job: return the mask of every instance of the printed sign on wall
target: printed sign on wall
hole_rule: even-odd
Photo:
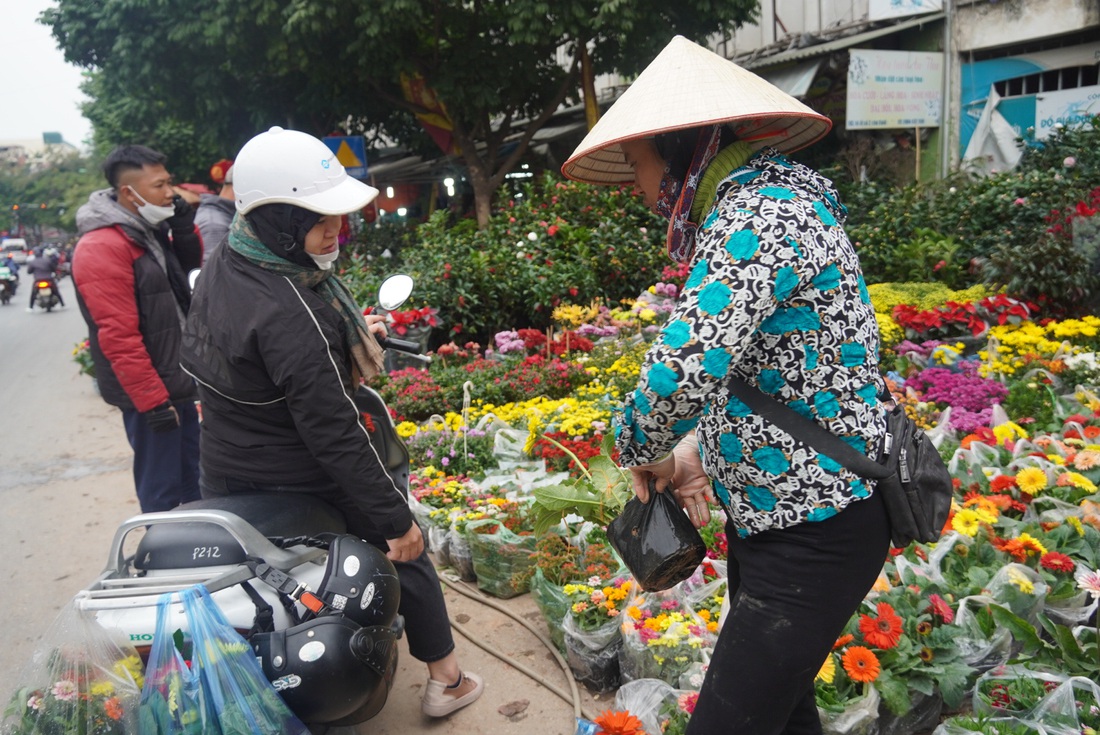
[[[1048,137],[1058,125],[1066,127],[1076,127],[1088,122],[1092,116],[1100,114],[1100,86],[1081,87],[1041,93],[1036,96],[1035,121],[1035,138],[1042,139]]]
[[[869,0],[868,17],[871,21],[937,12],[943,9],[943,0]]]
[[[851,129],[875,129],[937,127],[941,124],[943,68],[943,54],[939,52],[924,52],[851,50],[848,75],[846,128]]]

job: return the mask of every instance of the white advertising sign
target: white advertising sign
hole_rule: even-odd
[[[924,52],[851,50],[847,86],[847,116],[846,125],[848,129],[875,129],[935,127],[941,125],[943,61],[943,54],[939,52]]]
[[[1035,125],[1035,138],[1042,139],[1048,137],[1058,125],[1069,127],[1079,126],[1088,121],[1093,116],[1100,114],[1100,86],[1088,86],[1041,93],[1036,96]]]
[[[873,21],[927,13],[941,11],[943,7],[943,0],[869,0],[868,19]]]

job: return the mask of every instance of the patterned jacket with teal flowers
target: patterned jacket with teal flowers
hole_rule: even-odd
[[[673,313],[645,358],[637,389],[627,397],[616,427],[621,465],[630,467],[662,459],[686,433],[696,429],[703,465],[729,518],[741,536],[827,519],[852,502],[869,496],[873,485],[761,418],[730,394],[725,380],[731,372],[814,420],[875,459],[885,433],[884,409],[878,398],[884,387],[878,365],[879,331],[856,254],[841,225],[846,214],[829,179],[768,149],[732,172],[719,184],[714,202],[699,229],[689,277]]]

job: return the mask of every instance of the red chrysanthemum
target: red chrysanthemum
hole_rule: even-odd
[[[951,624],[954,618],[954,612],[949,603],[939,595],[934,593],[929,596],[929,610],[945,624]]]
[[[876,605],[878,616],[873,616],[865,614],[860,616],[859,627],[868,645],[886,650],[896,647],[902,632],[902,620],[895,612],[892,606],[882,601]]]
[[[1062,573],[1070,573],[1074,572],[1076,566],[1074,561],[1068,556],[1059,552],[1049,552],[1040,556],[1040,564],[1045,568],[1051,571]]]
[[[1003,492],[1016,487],[1017,484],[1015,476],[1009,475],[997,475],[990,480],[990,490],[993,492]]]

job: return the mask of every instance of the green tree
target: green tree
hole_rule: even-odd
[[[686,0],[673,4],[656,0],[416,0],[236,0],[197,0],[184,7],[161,0],[63,0],[42,15],[69,61],[100,72],[102,79],[88,85],[96,136],[142,138],[166,148],[157,120],[177,122],[199,148],[218,143],[229,154],[259,129],[277,123],[323,135],[338,127],[351,132],[384,133],[391,138],[423,146],[425,139],[411,115],[429,111],[405,99],[401,89],[402,76],[422,79],[446,107],[456,145],[469,173],[479,225],[485,226],[490,216],[492,195],[530,147],[531,140],[564,101],[578,97],[580,60],[587,50],[592,72],[637,73],[676,32],[696,40],[730,32],[756,14],[757,0]]]
[[[19,204],[19,221],[31,234],[31,240],[35,240],[42,228],[53,228],[72,233],[76,231],[75,219],[76,211],[94,190],[106,186],[98,165],[89,158],[74,154],[53,159],[44,166],[37,169],[7,167],[0,171],[0,201],[4,209],[4,219],[0,221],[0,230],[14,225],[12,205]]]

